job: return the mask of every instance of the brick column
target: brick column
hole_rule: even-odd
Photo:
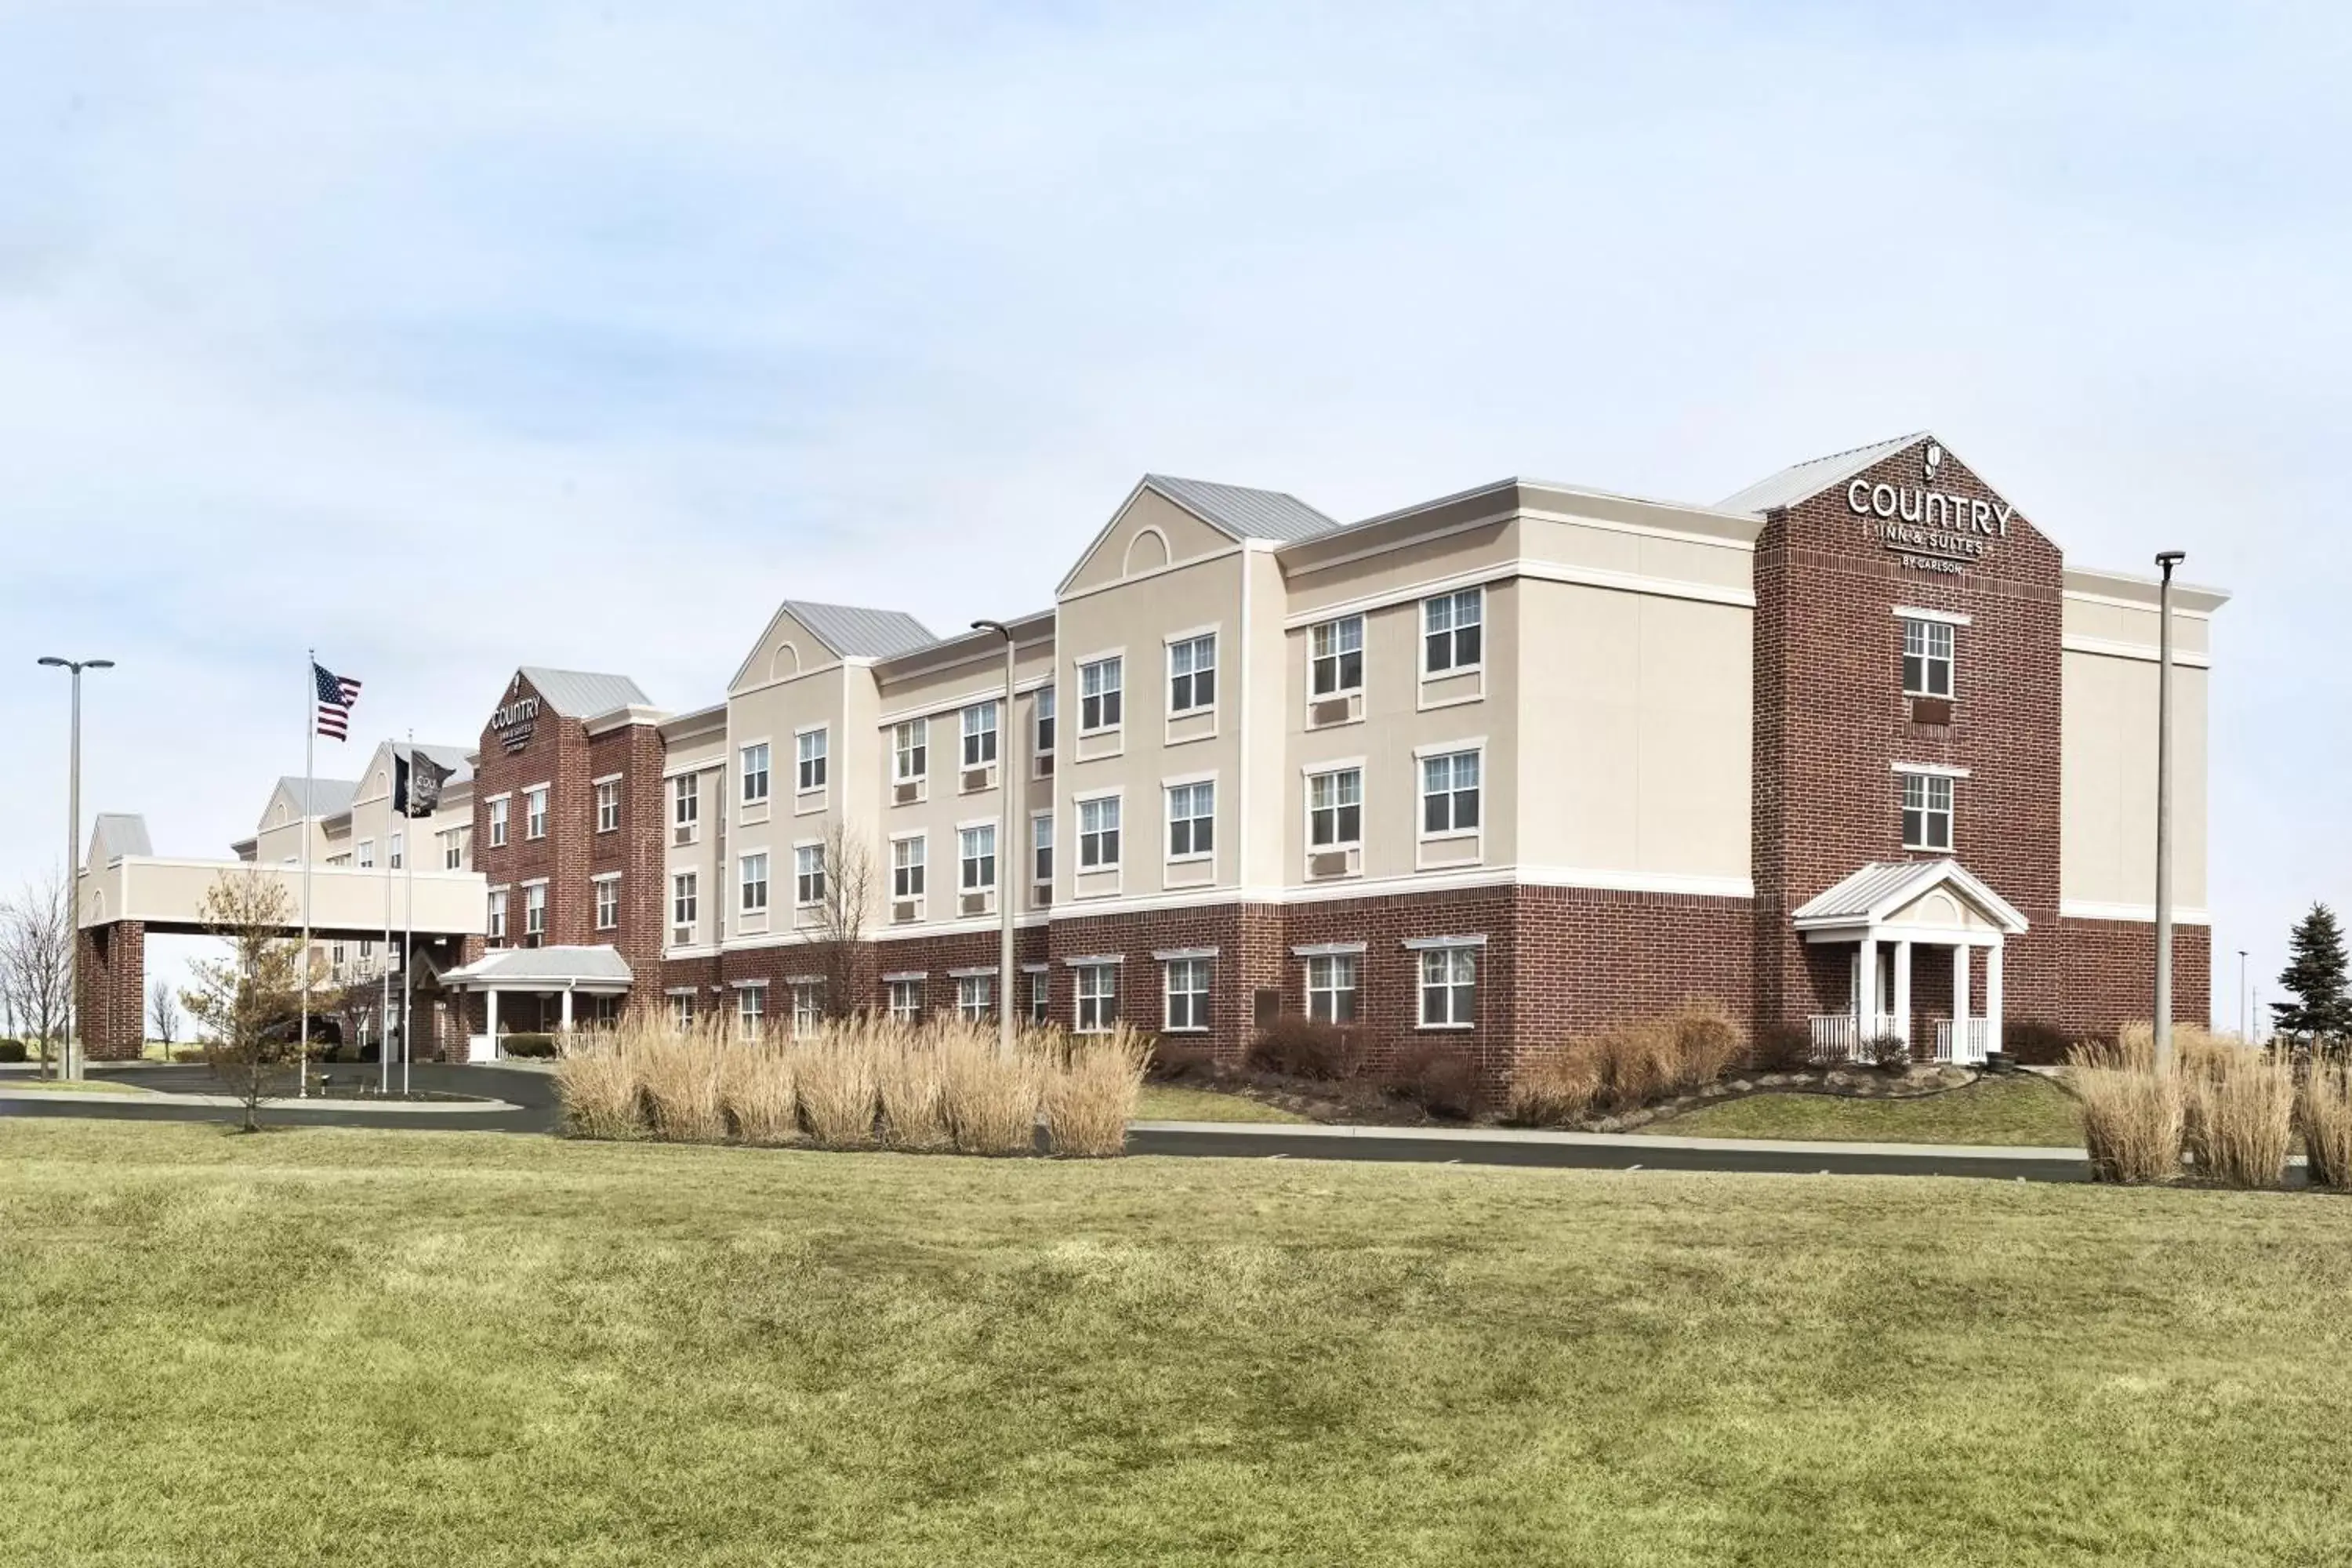
[[[120,921],[78,931],[78,1013],[85,1054],[89,1060],[136,1059],[142,1053],[144,1037],[144,924],[138,921]]]

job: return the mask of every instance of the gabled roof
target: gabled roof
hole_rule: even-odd
[[[324,817],[347,814],[358,787],[358,780],[307,779],[299,775],[281,775],[276,789],[285,792],[299,814],[310,816]]]
[[[445,971],[440,977],[444,984],[458,987],[524,986],[538,982],[549,989],[561,989],[569,984],[625,987],[633,982],[632,968],[612,945],[560,945],[537,948],[499,949],[489,952],[474,963]]]
[[[898,611],[788,600],[780,606],[840,658],[887,658],[938,640],[934,634],[912,616]]]
[[[1795,504],[1844,482],[1875,464],[1916,444],[1933,438],[1931,433],[1924,430],[1796,464],[1749,486],[1719,502],[1715,510],[1759,515]]]
[[[141,815],[100,813],[96,817],[91,840],[91,863],[102,866],[121,856],[149,857],[153,853],[148,829]]]
[[[1142,483],[1232,538],[1289,542],[1309,538],[1341,527],[1338,521],[1287,493],[1149,473]]]
[[[521,667],[520,672],[531,684],[546,705],[561,716],[586,720],[628,706],[650,706],[650,700],[632,679],[620,675],[556,669],[544,667]]]
[[[1790,918],[1797,930],[1869,924],[1881,922],[1939,885],[1953,889],[2011,935],[2029,929],[2024,916],[1953,858],[1867,864],[1798,909]]]

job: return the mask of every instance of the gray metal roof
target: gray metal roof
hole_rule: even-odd
[[[299,812],[303,816],[323,817],[348,814],[358,786],[358,781],[318,778],[308,780],[299,775],[282,775],[277,787],[286,792]]]
[[[1919,442],[1932,438],[1929,432],[1920,431],[1812,459],[1785,468],[1720,501],[1715,510],[1759,515],[1801,501],[1842,483],[1872,466]]]
[[[1953,858],[1941,858],[1864,865],[1794,911],[1790,921],[1800,928],[1864,924],[1884,920],[1937,885],[1950,885],[1975,904],[1989,918],[2014,933],[2028,929],[2024,916]]]
[[[93,830],[91,860],[100,866],[121,856],[149,857],[153,853],[148,829],[141,815],[100,813],[97,815]]]
[[[939,638],[912,616],[898,611],[788,600],[781,606],[840,658],[887,658],[935,642]]]
[[[445,971],[440,977],[445,985],[498,988],[527,988],[535,982],[553,990],[571,984],[626,986],[633,982],[633,970],[611,945],[581,946],[558,945],[535,948],[499,949],[471,963]]]
[[[1144,483],[1232,537],[1288,542],[1306,539],[1338,529],[1341,524],[1288,493],[1147,473]]]
[[[626,706],[650,706],[650,700],[632,679],[619,675],[555,669],[543,667],[521,667],[520,673],[533,686],[545,704],[560,715],[581,720],[591,719]]]

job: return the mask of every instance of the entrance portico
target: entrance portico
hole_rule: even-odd
[[[439,978],[443,989],[483,994],[485,1033],[469,1037],[469,1060],[494,1060],[502,1033],[567,1033],[588,1020],[589,1007],[603,1013],[627,994],[635,979],[630,966],[611,945],[499,949],[470,964],[445,972]],[[501,1016],[502,998],[507,1005],[505,1018]]]
[[[1798,910],[1791,920],[1808,944],[1851,944],[1850,987],[1844,1011],[1813,1016],[1811,1035],[1815,1057],[1825,1061],[1850,1059],[1876,1039],[1893,1036],[1919,1055],[1912,996],[1917,948],[1948,949],[1951,966],[1950,1016],[1934,1020],[1933,1056],[1938,1061],[1974,1063],[2000,1049],[2004,940],[2029,929],[2024,916],[1953,859],[1944,859],[1867,864]],[[1982,1008],[1972,1008],[1974,958],[1982,952]]]

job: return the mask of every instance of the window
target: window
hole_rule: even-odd
[[[488,801],[489,842],[494,848],[508,844],[509,798],[501,797]]]
[[[1420,1022],[1422,1027],[1467,1027],[1475,1022],[1476,950],[1469,947],[1452,947],[1426,950],[1421,953]]]
[[[1307,959],[1306,973],[1307,1013],[1310,1019],[1333,1024],[1352,1023],[1357,1016],[1359,957],[1350,953],[1320,955]]]
[[[887,981],[887,996],[888,1012],[893,1020],[903,1023],[913,1023],[919,1019],[921,1006],[922,981],[915,978],[902,978]]]
[[[548,829],[548,811],[549,787],[542,785],[525,791],[526,838],[532,840],[545,838]]]
[[[1207,709],[1214,704],[1216,639],[1213,634],[1173,643],[1169,647],[1170,689],[1170,713],[1176,714]]]
[[[396,831],[389,835],[387,843],[388,850],[388,868],[398,869],[403,868],[404,854],[404,833]]]
[[[764,913],[769,906],[769,856],[764,852],[743,855],[740,861],[740,909],[743,913]]]
[[[769,796],[770,776],[770,748],[767,742],[741,748],[741,802],[748,805],[765,802]]]
[[[347,853],[342,855],[330,856],[325,864],[331,868],[350,868],[352,858]],[[295,866],[299,864],[299,856],[287,858],[283,864]]]
[[[1946,698],[1953,695],[1955,630],[1951,625],[1906,617],[1902,623],[1904,644],[1902,668],[1903,688],[1906,694]]]
[[[1213,851],[1214,785],[1211,781],[1172,786],[1167,789],[1168,815],[1168,855],[1171,859],[1209,856]]]
[[[488,893],[488,940],[493,942],[501,942],[506,939],[508,920],[508,893],[504,889]]]
[[[1032,818],[1033,883],[1041,888],[1050,887],[1053,878],[1055,820],[1051,814],[1041,814]]]
[[[544,936],[546,921],[547,887],[542,883],[525,887],[525,934],[528,939]]]
[[[1044,1027],[1050,1020],[1050,978],[1048,973],[1041,971],[1029,974],[1030,1020],[1034,1026]]]
[[[966,1022],[984,1022],[994,1016],[994,976],[983,974],[966,974],[957,978],[959,1016]]]
[[[1905,848],[1948,851],[1952,846],[1952,823],[1954,805],[1954,781],[1948,776],[1920,773],[1902,774],[1903,789],[1902,831]]]
[[[1117,868],[1119,864],[1119,835],[1120,798],[1114,795],[1081,801],[1078,805],[1080,832],[1079,868],[1083,870]]]
[[[339,972],[343,969],[346,962],[346,949],[343,943],[339,942],[331,944],[330,952],[331,968]]]
[[[1359,844],[1361,840],[1361,770],[1357,767],[1310,775],[1308,781],[1310,845],[1317,848]]]
[[[1122,659],[1116,657],[1079,666],[1081,691],[1081,730],[1087,732],[1119,727],[1121,721]]]
[[[928,775],[928,720],[918,719],[895,725],[893,733],[894,781],[902,783],[921,780]]]
[[[795,904],[803,908],[818,905],[824,900],[826,872],[824,844],[798,846],[795,850]]]
[[[372,868],[374,865],[374,844],[373,840],[360,840],[356,847],[356,865],[358,868]]]
[[[992,701],[969,706],[961,710],[961,765],[968,769],[984,766],[996,761],[998,747],[998,704]]]
[[[694,998],[690,992],[679,992],[670,996],[673,1025],[680,1030],[688,1030],[693,1026],[695,1016]]]
[[[358,944],[358,957],[363,964],[372,961],[373,957],[374,942],[370,939],[362,939]]]
[[[1480,784],[1481,753],[1475,750],[1424,758],[1422,763],[1423,828],[1425,835],[1461,833],[1476,829],[1480,823]]]
[[[677,776],[673,782],[673,822],[677,827],[692,828],[698,823],[698,781],[693,774]]]
[[[1209,1028],[1209,1002],[1211,963],[1206,957],[1168,961],[1165,971],[1165,1029],[1169,1032],[1201,1032]]]
[[[673,924],[681,928],[691,928],[697,924],[698,917],[698,872],[687,871],[673,874]]]
[[[1115,1025],[1118,1017],[1118,966],[1108,963],[1076,965],[1076,1029],[1082,1033],[1106,1032]]]
[[[445,869],[454,870],[462,868],[464,855],[464,829],[448,831],[441,835],[443,845],[443,864]]]
[[[919,898],[924,894],[927,852],[927,839],[921,837],[892,840],[892,895],[894,899],[906,900]]]
[[[1424,631],[1424,674],[1439,675],[1479,666],[1482,656],[1483,589],[1474,588],[1423,600]]]
[[[619,780],[609,780],[596,784],[594,796],[597,833],[616,831],[620,826],[621,787]]]
[[[618,897],[619,880],[615,876],[597,879],[593,885],[594,929],[601,931],[616,930],[618,922]]]
[[[765,987],[761,985],[743,985],[737,990],[740,1035],[745,1041],[757,1041],[760,1037],[764,1013]]]
[[[994,888],[996,881],[996,827],[992,825],[960,829],[961,889],[971,891]]]
[[[1034,713],[1035,731],[1035,751],[1040,756],[1051,754],[1055,749],[1055,688],[1047,685],[1036,691]]]
[[[1363,643],[1364,623],[1362,616],[1351,616],[1314,626],[1310,630],[1310,693],[1318,698],[1361,689],[1363,682]]]
[[[793,1031],[795,1036],[805,1036],[814,1033],[823,1017],[823,989],[821,981],[804,981],[793,984]]]
[[[819,729],[802,733],[797,738],[797,764],[796,787],[798,792],[805,794],[823,790],[825,786],[828,742],[826,730]]]

